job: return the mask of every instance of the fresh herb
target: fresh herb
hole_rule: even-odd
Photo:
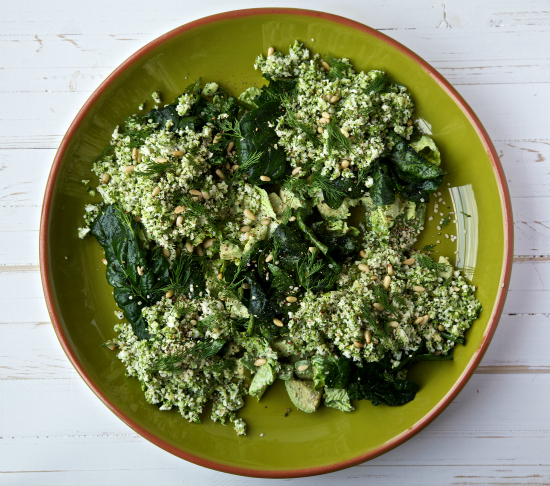
[[[438,245],[432,244],[428,244],[430,245],[425,245],[422,250],[423,251],[430,251],[436,247]]]
[[[206,340],[202,341],[198,341],[191,347],[181,352],[175,353],[169,356],[166,356],[159,359],[150,367],[149,371],[177,372],[181,372],[181,365],[183,360],[190,356],[193,356],[194,360],[198,361],[210,358],[218,353],[227,342],[224,340]]]
[[[462,214],[467,217],[471,217],[472,216],[462,211],[461,212]]]
[[[382,305],[382,307],[394,315],[397,314],[397,310],[392,303],[390,299],[390,294],[388,290],[379,285],[373,287],[373,292],[376,298],[376,301]]]
[[[381,94],[389,92],[390,84],[390,80],[388,76],[384,73],[380,71],[374,79],[370,81],[370,82],[364,90],[364,93],[371,96],[377,94]]]
[[[331,79],[343,79],[349,76],[353,68],[353,66],[348,62],[342,59],[338,59],[326,56],[325,55],[325,60],[329,65],[331,69],[327,72],[327,76]]]
[[[328,133],[327,146],[328,153],[331,153],[335,150],[340,150],[348,153],[352,153],[352,147],[351,140],[342,133],[341,129],[338,124],[336,117],[332,117],[329,123],[324,126]]]
[[[440,225],[442,228],[447,226],[450,222],[451,220],[451,216],[450,214],[446,216],[441,223],[441,225]]]
[[[426,255],[422,254],[416,254],[415,256],[416,264],[428,269],[443,272],[447,271],[450,266],[449,264],[436,262],[430,257]]]

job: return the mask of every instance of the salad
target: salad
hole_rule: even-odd
[[[238,415],[247,394],[259,400],[276,380],[284,380],[289,399],[300,411],[312,413],[322,405],[346,412],[354,411],[353,400],[370,400],[373,405],[398,406],[413,400],[420,387],[406,378],[408,366],[419,360],[448,360],[481,310],[474,288],[444,256],[435,261],[428,252],[413,248],[425,222],[426,205],[445,177],[436,143],[413,124],[414,104],[406,88],[378,70],[356,72],[349,60],[313,54],[301,43],[294,42],[287,55],[270,48],[267,57],[259,55],[254,65],[268,82],[263,88],[251,87],[234,98],[215,82],[191,84],[172,104],[162,104],[159,92],[152,94],[154,106],[129,117],[113,133],[111,143],[93,164],[98,186],[87,190],[102,201],[86,205],[81,238],[91,233],[104,249],[107,278],[119,309],[116,338],[105,343],[126,366],[127,376],[139,379],[147,401],[165,411],[176,407],[187,420],[199,423],[206,404],[212,402],[211,420],[233,423],[237,434],[246,434],[246,424]]]

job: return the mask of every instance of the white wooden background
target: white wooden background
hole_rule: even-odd
[[[288,480],[294,485],[330,485],[340,482],[351,485],[550,484],[550,196],[550,4],[549,0],[446,0],[445,4],[430,0],[342,0],[336,3],[329,0],[236,0],[230,3],[181,0],[130,1],[2,0],[0,10],[0,485],[50,484],[54,485],[139,484],[238,485],[267,484],[267,480],[246,479],[204,469],[172,456],[141,438],[114,416],[83,383],[63,353],[51,327],[40,284],[38,264],[38,232],[40,209],[47,175],[56,150],[67,127],[89,95],[112,70],[137,49],[172,28],[204,16],[231,9],[270,6],[309,8],[343,15],[378,29],[414,50],[446,76],[478,114],[494,142],[505,169],[512,197],[516,232],[513,276],[505,310],[491,347],[478,370],[452,405],[424,431],[398,448],[366,464],[322,477]]]

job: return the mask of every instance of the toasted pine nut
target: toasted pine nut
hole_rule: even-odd
[[[438,331],[442,332],[443,331],[445,330],[444,326],[440,324],[439,326],[438,324]]]
[[[135,160],[137,159],[138,150],[137,147],[134,147],[132,150],[132,159]]]
[[[136,215],[136,217],[135,215],[133,219],[135,219],[133,220],[139,223],[141,221],[141,217],[139,215]]]
[[[229,144],[228,144],[226,149],[227,153],[231,152],[233,149],[235,145],[234,141],[230,141]]]
[[[369,269],[368,265],[364,264],[359,264],[358,267],[360,271],[365,272],[369,272],[370,269]]]
[[[312,246],[308,248],[308,249],[310,253],[314,253],[315,251],[315,247]]]
[[[273,321],[274,324],[279,327],[283,327],[284,325],[284,323],[280,320],[276,318],[274,318]]]
[[[323,134],[324,133],[324,129],[323,127],[319,127],[318,126],[317,131],[319,134]]]
[[[197,255],[201,257],[204,256],[204,252],[201,246],[197,246],[196,251],[197,249]]]
[[[385,310],[384,309],[384,307],[379,303],[374,303],[373,306],[376,310],[381,311]]]
[[[269,47],[268,52],[267,50],[267,55],[268,57],[274,54],[275,50],[274,47]]]
[[[193,253],[194,249],[193,245],[189,242],[186,242],[185,245],[186,250],[190,253]]]
[[[460,290],[460,288],[458,287],[453,287],[453,289],[455,292],[459,292]]]
[[[399,326],[399,322],[395,321],[390,321],[389,323],[390,327],[394,328],[398,328]]]
[[[139,266],[137,268],[137,272],[140,276],[144,275],[144,271],[143,267]]]
[[[225,180],[225,175],[223,173],[220,169],[217,169],[215,172],[218,177],[223,180],[224,178]]]
[[[322,61],[322,62],[323,69],[324,67],[326,71],[330,71],[331,67],[330,66],[326,61]]]
[[[342,160],[340,164],[342,169],[348,168],[350,164],[350,162],[349,161],[344,159],[345,160]]]
[[[424,318],[425,317],[421,316],[416,319],[415,318],[414,324],[417,325],[422,324],[424,320]]]
[[[413,289],[416,292],[424,292],[426,289],[424,287],[420,286],[416,285],[418,286],[414,286]]]
[[[251,232],[245,232],[244,235],[245,240],[249,240],[251,236]]]
[[[366,346],[365,345],[364,343],[357,342],[359,341],[355,341],[354,340],[353,345],[358,348],[362,348]]]
[[[180,157],[184,155],[183,151],[177,150],[173,152],[172,151],[172,155],[176,157]]]
[[[268,263],[272,261],[273,259],[273,258],[272,254],[270,254],[265,258],[265,262]]]
[[[158,195],[161,191],[161,188],[158,186],[157,186],[153,189],[152,194],[153,198],[154,197]]]
[[[309,367],[309,365],[305,364],[298,366],[297,369],[298,372],[302,372],[306,371]]]
[[[372,334],[371,330],[366,330],[365,333],[365,339],[367,344],[370,344],[372,339]]]
[[[256,217],[254,213],[248,209],[245,209],[244,212],[244,216],[249,219],[252,220],[256,220]]]
[[[407,126],[411,126],[413,122],[413,120],[409,118],[407,122]]]
[[[204,241],[203,246],[204,248],[208,248],[212,247],[216,239],[215,238],[211,238]]]
[[[110,175],[108,173],[104,173],[102,177],[102,181],[104,184],[108,183],[109,179],[110,179]]]
[[[176,220],[176,226],[181,226],[183,222],[184,219],[183,216],[178,216]]]
[[[227,161],[225,168],[227,169],[225,170],[230,170],[231,168],[231,164],[228,162]]]
[[[242,227],[241,226],[240,231],[244,233],[246,232],[250,232],[251,228],[250,226],[246,225]]]
[[[423,324],[426,324],[427,323],[429,319],[429,315],[425,315],[424,317],[423,315]]]
[[[322,112],[322,117],[326,118],[330,120],[331,116],[331,114],[325,111],[326,112]]]
[[[129,165],[122,168],[122,171],[127,174],[128,174],[135,170],[135,166],[131,165]]]
[[[179,214],[185,211],[186,209],[186,207],[184,206],[178,206],[174,209],[174,213],[177,214]]]
[[[271,221],[268,219],[263,219],[261,222],[262,225],[266,226],[271,224]]]
[[[363,250],[362,249],[359,253],[359,254],[362,258],[366,258],[367,257],[367,253]]]
[[[222,273],[218,273],[217,277],[219,280],[223,279],[223,275]]]
[[[386,275],[383,281],[383,285],[385,289],[388,289],[390,287],[391,281],[391,277],[388,275]]]
[[[210,198],[210,194],[206,191],[201,191],[201,193],[202,197],[206,200],[209,200]]]
[[[267,363],[267,360],[263,358],[258,358],[254,363],[255,366],[261,366]]]
[[[165,295],[166,295],[167,298],[171,298],[174,294],[174,291],[172,290],[168,290],[170,291],[167,291]]]
[[[374,275],[369,278],[372,278],[370,279],[374,281],[378,280],[378,276],[376,275]]]
[[[260,175],[260,180],[266,182],[272,181],[270,180],[272,179],[268,176],[262,175],[261,177]]]
[[[403,262],[404,265],[409,265],[409,266],[414,264],[416,260],[414,259],[416,258],[412,257],[404,261]]]
[[[349,138],[349,133],[346,129],[342,128],[341,127],[340,132],[347,138]]]
[[[167,162],[167,159],[163,157],[158,157],[154,159],[156,161],[154,162],[160,163],[162,164]]]
[[[189,192],[191,195],[198,196],[202,197],[202,195],[201,191],[195,189],[191,189],[190,191],[189,189]]]
[[[330,103],[333,104],[339,101],[340,99],[340,97],[336,95],[335,95],[330,98]]]
[[[164,248],[162,252],[164,257],[167,258],[169,258],[171,254],[170,250],[168,248]]]
[[[322,124],[326,124],[330,123],[330,119],[323,117],[321,117],[318,121],[318,123]]]
[[[390,264],[388,264],[388,269],[387,271],[388,275],[392,275],[394,274],[393,270],[393,266]]]
[[[292,175],[295,175],[299,174],[302,168],[301,167],[297,167],[292,170]]]
[[[191,319],[190,322],[191,325],[197,325],[198,323],[196,319]]]
[[[103,257],[102,262],[105,266],[106,265],[108,264],[108,261],[104,258]],[[139,274],[139,269],[138,272]]]
[[[297,298],[293,296],[287,296],[286,298],[287,302],[292,303],[296,302],[297,300]]]
[[[213,139],[213,143],[218,143],[222,137],[222,135],[223,134],[219,133],[215,135]]]
[[[289,219],[290,222],[292,222],[296,220],[296,217],[295,216],[291,216]]]

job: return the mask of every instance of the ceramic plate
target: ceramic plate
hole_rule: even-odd
[[[53,325],[65,352],[86,383],[108,407],[139,434],[173,454],[206,467],[237,474],[264,477],[293,477],[326,473],[367,461],[397,446],[429,424],[457,395],[478,365],[498,324],[508,286],[512,254],[512,222],[509,196],[499,159],[482,125],[467,104],[440,74],[408,49],[379,32],[348,19],[314,11],[279,9],[255,9],[224,13],[192,22],[165,34],[134,54],[108,77],[84,105],[65,136],[54,161],[46,190],[41,223],[40,250],[42,281]],[[284,418],[285,411],[291,404],[280,381],[268,391],[260,403],[250,398],[240,414],[249,425],[247,437],[237,437],[231,426],[224,427],[207,419],[200,425],[187,423],[176,411],[166,412],[146,403],[137,379],[125,379],[124,367],[102,343],[114,337],[115,309],[111,287],[106,283],[101,249],[93,238],[78,240],[77,228],[82,225],[83,206],[91,201],[81,180],[92,178],[91,163],[109,142],[112,131],[155,90],[161,91],[164,100],[171,100],[196,78],[219,81],[234,95],[248,86],[264,84],[253,66],[255,57],[272,46],[285,52],[296,38],[318,53],[350,58],[357,70],[381,69],[408,88],[416,105],[416,117],[430,131],[441,150],[444,169],[450,172],[442,189],[445,213],[453,209],[457,215],[455,244],[439,235],[433,221],[416,248],[439,241],[433,256],[447,255],[476,283],[484,311],[468,333],[466,345],[457,347],[454,361],[419,363],[412,368],[410,377],[422,386],[415,400],[401,407],[372,406],[368,401],[357,402],[354,414],[323,408],[313,415],[294,411]]]

